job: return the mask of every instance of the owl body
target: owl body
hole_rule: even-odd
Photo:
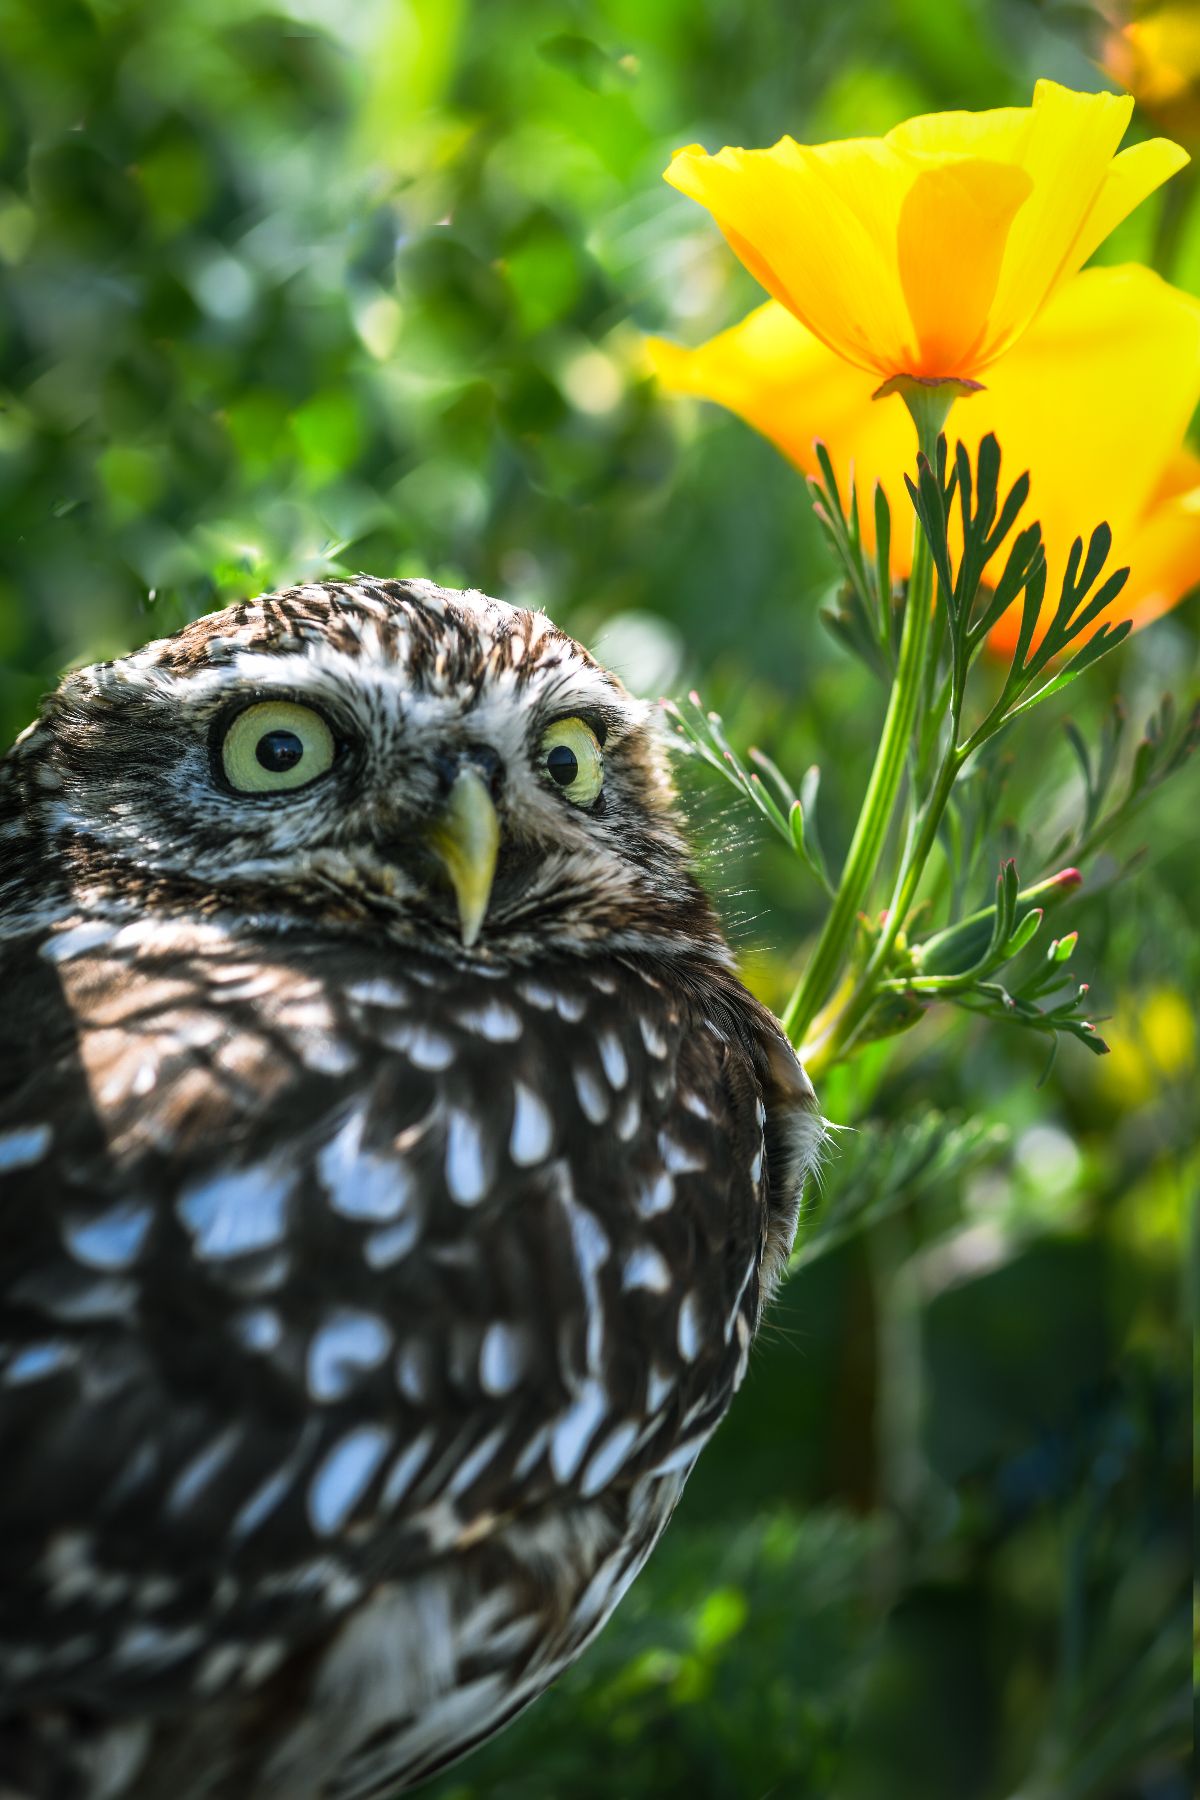
[[[664,1528],[689,1470],[737,1388],[822,1130],[809,1086],[771,1017],[740,988],[679,834],[651,718],[588,655],[540,616],[414,582],[303,588],[212,617],[128,659],[70,677],[2,767],[0,1080],[0,1793],[56,1800],[364,1799],[410,1786],[492,1732],[550,1683],[601,1627]]]

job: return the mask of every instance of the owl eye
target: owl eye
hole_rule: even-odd
[[[542,766],[550,780],[576,805],[588,806],[599,796],[603,783],[603,759],[600,744],[594,732],[581,718],[569,718],[553,722],[543,735],[541,747]]]
[[[325,719],[312,708],[288,701],[266,701],[249,706],[234,719],[220,747],[223,772],[230,786],[240,793],[265,794],[303,787],[327,771],[333,764],[337,747]]]

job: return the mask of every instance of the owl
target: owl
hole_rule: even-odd
[[[130,656],[69,674],[0,766],[0,1793],[28,1800],[362,1800],[415,1785],[509,1721],[581,1653],[642,1567],[743,1376],[761,1311],[784,1262],[823,1129],[810,1084],[773,1017],[742,988],[682,835],[655,714],[543,615],[425,582],[360,580],[294,588],[208,616]]]

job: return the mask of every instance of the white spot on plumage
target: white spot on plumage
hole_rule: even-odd
[[[497,1320],[491,1323],[484,1333],[479,1355],[479,1380],[484,1392],[495,1397],[502,1397],[515,1390],[525,1372],[527,1344],[524,1331],[511,1323]]]
[[[532,979],[524,979],[518,985],[519,991],[527,1003],[542,1011],[554,1010],[556,999],[555,991],[543,983]]]
[[[233,1319],[231,1328],[235,1337],[247,1350],[266,1355],[277,1347],[283,1336],[283,1326],[279,1315],[274,1309],[266,1307],[255,1307],[247,1310]]]
[[[267,1680],[284,1661],[289,1646],[281,1639],[266,1639],[256,1643],[248,1650],[240,1678],[240,1685],[249,1690],[257,1687]]]
[[[565,1484],[574,1477],[596,1433],[609,1412],[609,1399],[604,1383],[590,1377],[583,1382],[573,1403],[558,1419],[552,1427],[549,1451],[550,1464],[555,1480]]]
[[[463,1027],[494,1043],[509,1043],[517,1041],[522,1033],[522,1023],[519,1015],[514,1008],[499,1000],[492,1000],[479,1007],[458,1010],[456,1016]]]
[[[489,1184],[482,1131],[479,1120],[460,1108],[451,1108],[448,1120],[445,1159],[446,1182],[451,1196],[459,1205],[474,1206],[484,1198]]]
[[[606,1078],[614,1089],[622,1089],[628,1080],[628,1061],[624,1047],[614,1031],[604,1030],[597,1034],[597,1045]]]
[[[750,1327],[744,1315],[739,1313],[735,1327],[739,1350],[738,1359],[733,1378],[733,1387],[735,1392],[740,1386],[747,1371],[751,1338]]]
[[[193,1691],[204,1697],[211,1697],[230,1685],[237,1675],[242,1665],[244,1653],[244,1646],[232,1643],[224,1643],[207,1654],[193,1680]]]
[[[389,1267],[407,1256],[420,1237],[420,1224],[415,1216],[410,1216],[393,1225],[383,1227],[371,1233],[363,1243],[363,1257],[370,1268],[377,1269]]]
[[[523,1480],[529,1475],[545,1453],[550,1441],[551,1433],[551,1426],[547,1424],[539,1427],[532,1433],[514,1462],[513,1473],[516,1480]]]
[[[403,1164],[397,1157],[383,1157],[363,1151],[362,1145],[365,1126],[365,1108],[356,1107],[333,1137],[320,1150],[317,1157],[318,1174],[334,1210],[344,1217],[354,1220],[386,1221],[394,1219],[402,1212],[409,1197],[409,1181]]]
[[[664,1035],[656,1024],[646,1015],[638,1014],[638,1025],[647,1053],[657,1059],[665,1059],[668,1053],[668,1044]]]
[[[11,1355],[4,1370],[4,1382],[11,1388],[44,1378],[73,1363],[78,1355],[75,1347],[60,1340],[48,1340],[23,1347]]]
[[[457,1497],[467,1491],[493,1459],[509,1428],[503,1424],[494,1428],[463,1459],[455,1470],[447,1486],[447,1491],[451,1497]]]
[[[656,1364],[652,1364],[647,1376],[646,1411],[651,1415],[657,1413],[674,1390],[676,1383],[675,1375],[660,1369]]]
[[[689,1468],[698,1456],[711,1435],[711,1430],[679,1443],[659,1461],[654,1465],[652,1473],[658,1476]]]
[[[240,1440],[241,1432],[239,1426],[229,1426],[196,1453],[177,1476],[167,1494],[165,1504],[167,1512],[176,1516],[187,1511],[230,1459]]]
[[[560,1018],[567,1023],[578,1023],[584,1018],[586,1011],[586,1000],[582,995],[561,991],[556,991],[553,998],[554,1007]]]
[[[568,1193],[563,1193],[560,1198],[570,1231],[573,1253],[582,1291],[585,1326],[585,1358],[589,1372],[594,1373],[599,1367],[603,1348],[604,1316],[598,1276],[610,1253],[609,1239],[601,1224],[592,1213],[572,1199]]]
[[[760,1143],[752,1162],[750,1169],[752,1184],[757,1187],[762,1177],[764,1158],[764,1146]]]
[[[680,1354],[687,1363],[694,1362],[699,1353],[702,1342],[702,1324],[698,1297],[694,1292],[686,1295],[680,1305],[677,1324],[677,1343]]]
[[[52,1130],[48,1124],[38,1124],[10,1130],[0,1134],[0,1173],[36,1164],[44,1155],[52,1142]]]
[[[409,990],[405,984],[393,978],[385,977],[372,977],[348,983],[344,990],[347,999],[358,1004],[389,1008],[405,1007],[409,1000]]]
[[[63,1233],[66,1246],[76,1260],[91,1268],[103,1270],[119,1270],[129,1268],[136,1262],[147,1237],[153,1218],[152,1207],[124,1200],[93,1218],[66,1224]]]
[[[584,1497],[590,1498],[599,1493],[624,1464],[636,1441],[639,1429],[636,1422],[624,1421],[613,1430],[591,1457],[581,1477],[580,1490]]]
[[[383,1320],[371,1313],[345,1308],[335,1313],[314,1334],[309,1344],[307,1360],[307,1386],[311,1397],[319,1403],[341,1400],[351,1391],[361,1376],[378,1367],[390,1352],[393,1339],[391,1330]]]
[[[106,920],[90,920],[57,931],[40,946],[41,958],[56,964],[70,960],[79,955],[107,943],[113,937],[116,927],[113,922]]]
[[[622,1286],[625,1291],[645,1290],[658,1293],[667,1292],[671,1285],[671,1275],[669,1266],[660,1252],[651,1245],[642,1245],[631,1251],[625,1260],[622,1273]]]
[[[635,1204],[642,1217],[653,1217],[670,1209],[674,1201],[674,1180],[668,1172],[662,1171],[656,1176],[641,1183],[635,1196]]]
[[[604,1124],[609,1117],[610,1103],[608,1094],[595,1075],[585,1065],[577,1064],[572,1067],[573,1081],[581,1109],[588,1120],[594,1125]]]
[[[328,1075],[344,1074],[356,1066],[358,1059],[355,1049],[346,1038],[337,1036],[333,1032],[302,1029],[293,1036],[292,1043],[301,1063],[313,1072]]]
[[[710,1107],[698,1093],[692,1092],[684,1095],[682,1101],[684,1108],[696,1117],[706,1121],[711,1121],[714,1116]]]
[[[115,1644],[115,1659],[119,1665],[150,1669],[164,1667],[182,1660],[203,1643],[203,1633],[200,1625],[169,1627],[150,1622],[144,1622],[125,1627]]]
[[[619,1141],[629,1143],[636,1135],[641,1122],[641,1112],[640,1101],[635,1093],[630,1092],[623,1098],[614,1123],[614,1130]]]
[[[551,1113],[541,1098],[520,1081],[514,1083],[514,1110],[509,1142],[509,1154],[514,1164],[521,1168],[532,1167],[545,1160],[552,1148],[554,1131]]]
[[[187,1184],[177,1202],[177,1212],[192,1236],[194,1251],[204,1259],[221,1260],[269,1248],[282,1240],[286,1227],[286,1206],[294,1187],[294,1175],[266,1163]]]
[[[455,1059],[456,1051],[454,1042],[449,1036],[429,1026],[404,1022],[389,1027],[379,1035],[381,1040],[387,1047],[401,1050],[415,1067],[427,1072],[442,1072],[451,1066]]]
[[[319,1433],[319,1427],[316,1420],[310,1419],[290,1452],[279,1466],[247,1499],[234,1517],[231,1528],[231,1537],[236,1540],[249,1536],[277,1509],[298,1482],[302,1468]]]
[[[351,1429],[334,1446],[320,1464],[309,1485],[307,1501],[308,1518],[317,1535],[328,1536],[340,1530],[369,1487],[390,1447],[393,1433],[381,1426],[366,1424]]]
[[[734,1329],[735,1321],[740,1315],[741,1306],[747,1289],[759,1271],[759,1259],[757,1251],[750,1258],[736,1296],[729,1310],[724,1327],[724,1336],[727,1343]]]
[[[436,1440],[436,1429],[431,1425],[425,1427],[417,1437],[400,1451],[387,1475],[381,1495],[381,1505],[385,1508],[392,1508],[406,1495],[427,1461]]]
[[[664,1132],[659,1134],[659,1149],[665,1168],[673,1175],[700,1172],[707,1168],[707,1161],[698,1151],[690,1150]]]
[[[430,1349],[425,1340],[415,1337],[407,1340],[399,1348],[395,1361],[395,1373],[398,1389],[415,1407],[428,1403],[432,1389],[432,1361]]]

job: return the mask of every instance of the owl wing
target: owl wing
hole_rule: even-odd
[[[79,1693],[106,1704],[185,1674],[208,1691],[316,1636],[369,1589],[539,1518],[578,1519],[654,1480],[679,1485],[743,1374],[769,1260],[789,1236],[804,1149],[819,1133],[808,1087],[774,1026],[732,982],[668,981],[660,968],[574,964],[493,979],[406,957],[390,969],[378,949],[266,938],[253,952],[213,928],[106,928],[91,922],[8,959],[9,1027],[0,1048],[0,1257],[5,1299],[0,1346],[0,1661],[9,1691]]]

